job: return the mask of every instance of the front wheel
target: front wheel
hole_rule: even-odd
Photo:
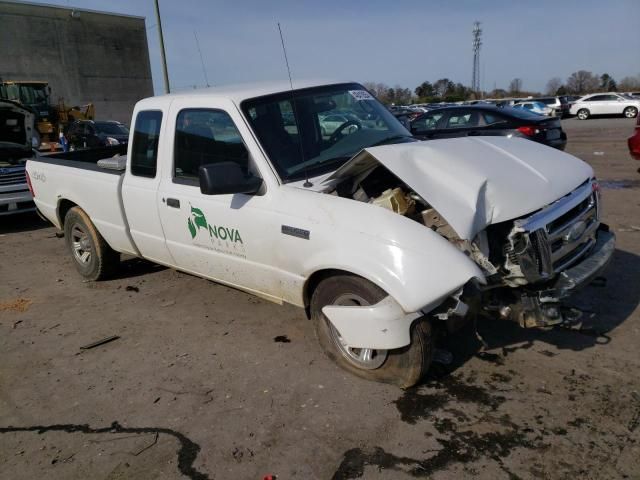
[[[363,278],[354,275],[345,274],[327,277],[319,284],[313,293],[310,307],[312,319],[319,342],[326,354],[343,369],[368,380],[394,384],[404,389],[417,384],[430,367],[433,353],[433,339],[430,322],[418,319],[411,327],[411,342],[408,346],[391,350],[379,350],[367,348],[353,348],[345,344],[339,332],[322,312],[322,307],[329,305],[360,306],[376,304],[388,295],[383,290]]]
[[[585,120],[589,118],[590,114],[589,110],[585,109],[579,109],[577,113],[577,117],[581,120]]]
[[[72,207],[65,216],[64,226],[65,241],[77,269],[84,278],[91,281],[101,280],[113,274],[119,264],[119,254],[110,247],[95,227],[86,213],[80,207]]]
[[[638,114],[638,109],[634,107],[628,107],[624,109],[623,113],[626,118],[635,118]]]

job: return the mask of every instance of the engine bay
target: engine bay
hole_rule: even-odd
[[[488,277],[492,277],[493,283],[503,283],[498,274],[501,263],[495,263],[495,259],[503,259],[504,238],[497,245],[495,241],[490,242],[489,237],[485,231],[479,233],[473,241],[461,239],[455,231],[442,215],[418,194],[395,175],[382,165],[378,165],[352,177],[345,179],[337,185],[333,193],[339,196],[374,205],[387,209],[421,224],[435,232],[457,247],[476,262]],[[497,250],[499,255],[491,255],[491,250]]]

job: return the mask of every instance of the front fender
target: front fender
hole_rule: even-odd
[[[377,285],[394,298],[405,312],[430,311],[473,278],[477,278],[480,282],[484,282],[484,275],[478,266],[462,252],[435,232],[410,219],[389,212],[385,217],[386,222],[395,224],[396,230],[399,234],[392,238],[366,234],[362,231],[346,235],[345,240],[339,243],[332,241],[336,235],[328,235],[316,244],[323,247],[313,251],[303,264],[304,275],[307,279],[316,271],[328,269],[339,269],[359,275]],[[392,225],[382,225],[385,230]]]

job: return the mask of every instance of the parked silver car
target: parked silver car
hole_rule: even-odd
[[[640,108],[640,100],[615,93],[600,93],[583,96],[571,105],[570,114],[575,115],[581,120],[585,120],[593,115],[602,115],[621,114],[628,118],[635,118]]]

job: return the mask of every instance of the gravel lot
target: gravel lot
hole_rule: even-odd
[[[640,163],[630,159],[625,142],[633,129],[634,120],[611,118],[563,122],[569,138],[567,150],[593,165],[603,185],[604,218],[618,235],[618,249],[604,279],[584,290],[574,302],[588,313],[584,330],[524,331],[510,324],[484,321],[479,327],[490,348],[484,352],[470,329],[446,340],[455,357],[453,366],[436,368],[422,386],[408,391],[357,379],[336,368],[320,351],[310,323],[299,309],[274,305],[240,292],[135,259],[125,261],[119,278],[106,282],[83,283],[53,230],[32,215],[0,218],[0,479],[119,479],[123,478],[260,479],[271,473],[279,479],[357,479],[433,478],[437,479],[640,478],[640,308]],[[121,338],[87,351],[79,347],[115,334]]]

